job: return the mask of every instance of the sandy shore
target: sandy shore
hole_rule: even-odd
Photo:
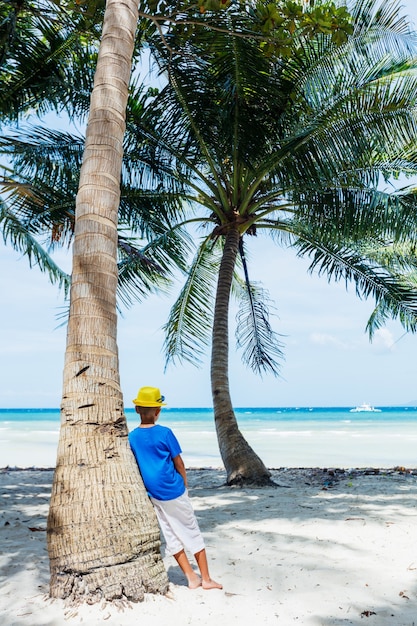
[[[139,604],[81,606],[76,608],[65,607],[64,602],[48,599],[48,564],[45,527],[52,476],[52,470],[0,470],[1,496],[0,531],[0,622],[2,626],[52,626],[84,624],[90,626],[106,623],[116,626],[205,625],[228,626],[247,624],[325,626],[359,625],[388,626],[412,626],[417,624],[417,551],[415,538],[417,523],[417,470],[353,470],[291,469],[273,470],[273,478],[279,486],[274,489],[231,489],[223,486],[225,475],[221,470],[189,470],[190,493],[206,541],[212,576],[224,584],[223,591],[189,590],[173,558],[164,559],[171,583],[170,597],[150,596]]]

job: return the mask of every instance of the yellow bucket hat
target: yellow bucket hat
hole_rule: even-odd
[[[164,396],[162,396],[160,391],[158,388],[146,386],[139,389],[137,396],[133,401],[136,406],[145,407],[157,407],[166,405]]]

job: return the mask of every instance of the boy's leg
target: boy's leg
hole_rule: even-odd
[[[166,541],[168,553],[172,554],[187,578],[189,588],[194,589],[202,585],[204,589],[222,589],[222,585],[211,579],[208,568],[206,552],[203,547],[199,551],[198,546],[204,546],[204,542],[188,495],[184,494],[175,500],[162,502],[152,499],[161,529]],[[194,552],[193,548],[198,550],[194,554],[202,576],[202,580],[192,568],[184,550],[179,548],[181,544],[187,546],[190,552]]]
[[[181,569],[185,575],[188,581],[188,588],[193,589],[198,588],[202,583],[200,577],[194,572],[186,554],[184,550],[183,550],[173,555]]]
[[[208,568],[207,558],[205,548],[194,555],[198,565],[202,578],[201,584],[204,589],[223,589],[222,585],[211,579]]]

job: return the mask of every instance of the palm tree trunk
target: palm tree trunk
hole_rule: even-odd
[[[246,484],[259,485],[273,484],[270,478],[271,474],[240,432],[233,408],[230,395],[228,373],[229,369],[228,360],[229,349],[228,330],[229,305],[232,280],[238,251],[239,233],[237,228],[230,227],[226,235],[224,250],[219,272],[216,296],[213,329],[211,364],[211,381],[215,423],[220,452],[227,474],[227,484],[231,485],[235,484],[240,485]]]
[[[134,40],[138,17],[136,0],[108,0],[93,90],[79,190],[77,197],[70,310],[64,371],[60,437],[48,521],[48,545],[51,575],[50,596],[90,602],[125,597],[133,601],[142,600],[146,591],[163,593],[167,591],[168,581],[161,557],[159,528],[128,442],[128,433],[119,378],[116,300],[117,276],[117,218],[120,195],[120,178],[125,116]]]

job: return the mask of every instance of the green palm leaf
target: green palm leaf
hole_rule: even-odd
[[[309,241],[307,233],[303,233],[303,239],[294,242],[300,256],[311,256],[312,260],[309,269],[310,273],[315,270],[320,274],[325,274],[329,280],[353,282],[357,296],[367,298],[372,295],[379,306],[379,315],[375,314],[367,324],[371,337],[377,325],[383,318],[383,312],[389,313],[392,319],[398,318],[407,330],[417,331],[417,295],[416,286],[402,274],[395,273],[388,268],[377,264],[373,259],[366,256],[361,249],[350,242],[350,245],[338,245],[332,242],[326,244],[322,242],[320,246]]]
[[[153,153],[146,143],[135,150],[126,152],[122,170],[121,195],[119,214],[119,299],[125,305],[129,305],[135,300],[142,300],[146,293],[167,286],[175,265],[183,269],[188,255],[189,239],[179,229],[172,229],[172,220],[183,213],[180,184],[163,152]],[[75,200],[84,143],[83,137],[66,132],[54,131],[40,127],[29,127],[18,135],[10,133],[0,140],[0,151],[10,159],[13,165],[13,177],[4,178],[0,183],[9,205],[13,206],[14,214],[33,236],[45,241],[47,246],[52,247],[71,243],[74,228]],[[129,149],[133,130],[126,133],[126,144]],[[141,241],[139,249],[136,240],[131,237],[138,237]],[[138,98],[143,92],[137,89]]]
[[[66,10],[65,6],[56,2],[45,0],[40,8],[37,3],[26,2],[17,6],[12,3],[6,9],[0,28],[0,54],[2,61],[0,68],[0,117],[4,120],[17,120],[27,111],[43,114],[51,110],[59,111],[65,108],[69,115],[82,115],[88,111],[100,31],[98,27],[102,22],[102,10],[95,2],[95,11]]]
[[[174,274],[174,267],[178,267],[185,271],[189,252],[192,247],[192,240],[186,231],[175,229],[166,231],[158,237],[154,237],[151,242],[138,247],[137,241],[130,236],[119,234],[118,248],[119,252],[118,270],[119,274],[118,294],[120,300],[125,306],[129,306],[135,301],[141,301],[150,293],[166,291],[171,284]]]
[[[277,360],[283,358],[283,353],[281,349],[283,345],[269,323],[270,301],[268,292],[260,286],[250,282],[243,240],[239,240],[239,251],[244,273],[244,281],[240,283],[240,307],[236,319],[236,339],[238,348],[243,348],[242,360],[256,373],[269,372],[278,375],[279,369]]]
[[[70,276],[60,268],[44,248],[13,213],[1,202],[0,205],[0,223],[4,242],[11,244],[16,251],[20,252],[26,256],[31,267],[38,266],[41,271],[47,273],[52,283],[57,284],[67,295],[70,283]]]
[[[167,361],[185,360],[196,365],[201,362],[201,358],[210,339],[213,314],[213,295],[220,259],[221,247],[208,238],[203,240],[188,270],[185,283],[176,301],[171,309],[168,320],[164,327],[165,335],[164,347]]]
[[[242,361],[251,367],[254,372],[260,375],[264,372],[278,375],[280,371],[278,360],[283,360],[282,342],[278,340],[278,335],[273,330],[269,321],[271,305],[268,292],[258,284],[250,283],[241,289],[240,307],[236,317],[236,340],[238,348],[243,348]]]

